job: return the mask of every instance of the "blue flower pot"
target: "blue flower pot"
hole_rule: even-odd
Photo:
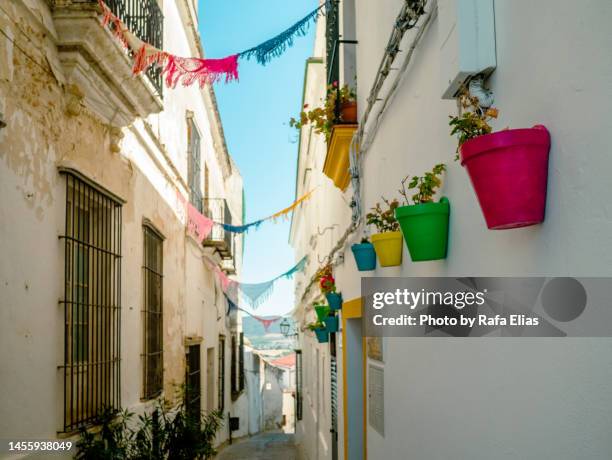
[[[363,243],[359,244],[353,244],[351,247],[356,263],[357,267],[359,271],[370,271],[375,270],[376,266],[376,255],[374,247],[371,243]]]
[[[330,340],[329,339],[327,328],[323,329],[315,329],[314,331],[317,339],[319,343],[326,343]]]
[[[332,292],[325,295],[328,302],[329,306],[331,310],[340,310],[343,302],[341,293]]]
[[[326,326],[326,331],[329,333],[333,333],[338,332],[339,328],[339,321],[337,316],[330,316],[326,318],[325,317],[324,322]]]

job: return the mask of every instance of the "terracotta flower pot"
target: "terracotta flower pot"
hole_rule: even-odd
[[[544,220],[547,188],[548,164],[550,145],[550,134],[544,126],[539,125],[534,128],[507,130],[477,137],[466,142],[460,148],[461,163],[467,170],[480,204],[488,229],[506,229],[522,227],[538,224]]]
[[[397,266],[401,265],[402,261],[402,235],[400,231],[388,232],[375,234],[371,236],[371,240],[376,252],[379,262],[382,267]]]
[[[342,104],[340,108],[340,113],[342,123],[349,123],[353,124],[357,123],[357,105],[355,101],[351,102],[347,102]]]

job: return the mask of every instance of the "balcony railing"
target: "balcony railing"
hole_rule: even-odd
[[[225,230],[221,225],[214,225],[210,235],[203,242],[204,246],[214,247],[218,250],[222,257],[227,259],[232,257],[233,244],[233,233]],[[203,203],[204,215],[221,224],[232,224],[232,216],[226,200],[219,198],[204,198]]]
[[[131,31],[140,39],[159,49],[163,49],[163,14],[156,0],[105,0],[105,2],[114,14],[121,19],[129,30]],[[150,66],[146,73],[149,79],[161,97],[163,87],[160,67]],[[97,2],[97,0],[88,0],[92,2]]]

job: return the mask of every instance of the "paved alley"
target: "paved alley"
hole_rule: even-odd
[[[216,460],[234,460],[245,459],[254,460],[259,459],[264,460],[297,460],[301,458],[298,453],[293,434],[288,434],[277,432],[272,433],[264,433],[238,441],[233,444],[226,447],[217,455]]]

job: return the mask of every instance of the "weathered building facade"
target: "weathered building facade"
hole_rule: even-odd
[[[239,316],[227,314],[227,302],[213,272],[203,259],[205,255],[228,273],[240,275],[243,239],[217,228],[201,243],[188,231],[184,200],[219,222],[241,224],[243,213],[242,179],[227,150],[212,87],[163,88],[161,76],[153,71],[135,77],[131,75],[131,60],[109,29],[101,27],[99,7],[95,1],[30,1],[4,2],[0,6],[0,191],[0,318],[1,406],[0,437],[7,439],[50,439],[73,434],[79,427],[90,424],[105,405],[140,412],[152,406],[157,397],[174,399],[182,385],[196,388],[189,401],[203,410],[223,409],[225,413],[247,403],[239,360],[241,325]],[[168,2],[120,0],[107,3],[140,38],[176,54],[198,56],[202,53],[197,30],[197,2],[186,0]],[[219,443],[228,437],[227,423],[218,437]]]

